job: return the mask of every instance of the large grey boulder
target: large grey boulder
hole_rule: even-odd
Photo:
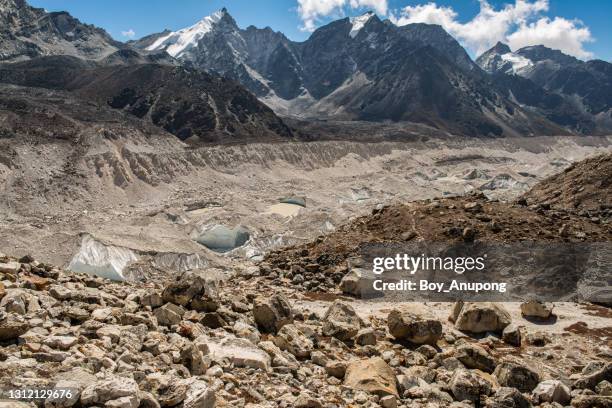
[[[349,340],[356,336],[359,331],[364,325],[363,321],[349,304],[336,300],[328,309],[324,315],[322,332],[326,336],[334,337],[340,340],[345,341]]]
[[[494,374],[497,378],[500,385],[502,386],[515,388],[522,392],[530,392],[537,386],[540,381],[540,374],[533,369],[525,365],[512,361],[502,361],[495,369]]]
[[[200,311],[214,311],[218,306],[217,302],[218,292],[218,283],[215,277],[211,277],[206,271],[200,270],[194,270],[185,272],[177,276],[174,281],[169,283],[164,289],[161,296],[164,302],[171,303]]]
[[[175,325],[181,322],[185,311],[183,308],[172,303],[166,303],[166,304],[154,310],[154,314],[157,320],[160,325],[169,326]]]
[[[457,401],[471,400],[469,401],[479,401],[481,395],[489,395],[492,388],[492,384],[480,376],[471,371],[463,369],[459,369],[454,372],[450,382],[449,386]]]
[[[274,344],[281,349],[290,353],[299,359],[304,359],[309,358],[314,348],[313,342],[294,324],[287,324],[282,327],[274,339]]]
[[[436,319],[428,318],[410,313],[402,312],[396,310],[392,310],[387,317],[387,322],[390,333],[398,340],[406,340],[415,344],[430,344],[435,345],[442,335],[442,323]]]
[[[253,306],[253,313],[255,321],[260,330],[270,333],[276,333],[286,324],[293,322],[293,310],[288,300],[283,295],[278,294],[268,297],[259,297],[255,299]]]
[[[459,302],[454,305],[453,311],[449,319],[455,323],[455,327],[459,330],[474,333],[496,332],[501,333],[503,329],[511,323],[511,317],[508,311],[504,307],[499,304],[491,302]]]
[[[567,405],[571,399],[570,390],[567,386],[560,381],[556,380],[545,380],[538,384],[532,393],[534,402],[542,404],[546,402],[551,403],[555,402],[562,405]]]
[[[552,303],[546,303],[538,301],[532,300],[527,302],[523,302],[520,306],[522,316],[529,318],[546,319],[550,318],[554,307]]]

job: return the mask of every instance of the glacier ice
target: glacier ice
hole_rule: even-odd
[[[126,280],[123,274],[124,269],[129,263],[139,260],[138,254],[128,248],[106,245],[89,235],[84,235],[82,239],[80,250],[72,259],[67,269],[71,270],[78,273],[85,273],[117,281],[122,281]]]

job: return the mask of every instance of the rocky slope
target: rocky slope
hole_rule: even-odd
[[[72,55],[82,58],[95,60],[103,58],[120,49],[126,48],[123,44],[114,40],[102,29],[82,23],[66,12],[58,12],[48,13],[43,10],[29,6],[25,0],[0,0],[0,61],[12,62],[47,55]]]
[[[74,57],[64,56],[44,57],[13,64],[0,65],[0,82],[34,88],[44,88],[70,92],[76,97],[89,102],[127,112],[131,115],[150,122],[184,140],[194,143],[205,142],[228,143],[246,141],[278,140],[291,137],[291,131],[274,113],[238,84],[226,79],[196,70],[164,64],[152,63],[140,60],[138,54],[121,53],[110,56],[114,60],[112,65],[89,62]]]
[[[589,218],[594,222],[608,222],[610,218],[610,208],[612,201],[612,187],[611,183],[612,167],[612,155],[601,155],[573,164],[560,174],[554,175],[539,183],[523,196],[523,200],[530,205],[538,205],[573,213]]]
[[[309,39],[301,43],[289,41],[285,36],[269,29],[239,28],[229,13],[224,9],[181,31],[154,35],[132,45],[145,50],[158,52],[164,50],[183,62],[236,79],[257,95],[278,113],[305,118],[381,121],[386,120],[419,122],[452,132],[477,136],[529,134],[565,134],[564,129],[541,117],[521,108],[500,93],[489,79],[471,60],[463,48],[440,27],[421,24],[398,27],[371,14],[355,18],[338,20],[316,30]]]
[[[16,259],[0,257],[0,359],[3,367],[0,378],[3,391],[22,388],[55,388],[69,394],[48,399],[44,406],[120,406],[249,407],[441,407],[468,408],[476,403],[488,407],[546,407],[571,404],[574,408],[605,407],[612,403],[610,351],[604,344],[609,328],[596,328],[610,319],[608,310],[594,307],[581,311],[561,305],[522,304],[520,316],[500,304],[458,304],[449,315],[449,322],[405,305],[394,305],[394,311],[363,315],[359,305],[347,300],[324,305],[323,314],[290,289],[279,289],[266,276],[240,276],[226,282],[213,281],[205,271],[191,271],[168,281],[139,286],[66,272],[28,258]],[[571,322],[597,312],[587,323],[578,321],[566,327],[563,336],[542,327],[519,327],[537,313],[546,322],[552,311],[558,315],[576,313]],[[483,314],[496,319],[479,319]]]

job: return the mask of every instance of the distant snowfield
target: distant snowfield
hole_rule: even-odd
[[[194,25],[169,34],[158,39],[145,50],[150,51],[155,51],[164,50],[173,57],[177,58],[181,57],[183,53],[192,48],[197,47],[198,42],[208,33],[212,30],[214,25],[219,22],[225,13],[224,11],[220,10],[212,14],[199,21]]]

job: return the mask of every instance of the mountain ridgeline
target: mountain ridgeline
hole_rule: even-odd
[[[50,13],[30,7],[22,0],[0,0],[0,82],[29,87],[44,87],[71,92],[80,97],[118,109],[154,124],[184,140],[214,142],[293,138],[300,132],[287,126],[280,117],[299,119],[291,122],[322,121],[415,122],[452,134],[485,137],[536,135],[605,134],[612,132],[612,65],[603,61],[584,62],[541,46],[527,47],[514,53],[501,42],[474,62],[454,38],[437,25],[421,24],[398,26],[371,13],[335,21],[318,29],[305,42],[295,42],[269,28],[239,27],[225,8],[180,31],[165,31],[125,43],[117,42],[101,29],[83,24],[66,13]]]
[[[398,27],[389,21],[381,21],[374,13],[338,20],[318,29],[305,42],[294,42],[269,28],[259,29],[252,26],[242,30],[224,8],[190,27],[175,32],[167,31],[136,41],[131,45],[148,52],[165,51],[183,63],[233,78],[243,84],[279,114],[307,119],[320,119],[418,122],[455,133],[480,136],[584,133],[588,134],[607,133],[612,129],[610,96],[611,64],[601,61],[584,62],[542,46],[525,48],[513,58],[501,57],[511,52],[510,48],[488,51],[499,56],[490,58],[485,54],[475,63],[455,39],[437,25],[413,24]],[[539,66],[534,75],[523,76],[521,69]],[[547,69],[555,69],[555,75],[550,75]]]

